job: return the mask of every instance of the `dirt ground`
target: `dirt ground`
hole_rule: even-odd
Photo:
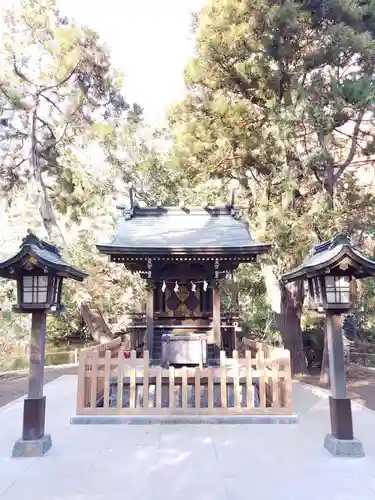
[[[375,371],[372,372],[358,365],[353,364],[349,366],[347,375],[349,396],[353,400],[375,411]],[[300,378],[299,380],[306,383],[325,388],[327,387],[319,383],[319,374],[315,374]]]
[[[17,375],[0,375],[0,407],[1,407],[12,401],[21,397],[27,393],[28,385],[28,372]],[[63,368],[49,367],[45,369],[45,384],[50,382],[63,375],[70,374],[77,374],[77,367],[72,366]]]
[[[350,365],[348,372],[348,386],[350,398],[355,401],[375,411],[375,372],[371,372],[357,365]],[[28,382],[27,377],[27,372],[19,375],[14,375],[0,376],[0,407],[26,394]],[[47,367],[45,373],[45,383],[50,382],[59,377],[66,374],[77,374],[77,368],[73,366],[69,367],[58,368],[54,367]],[[300,380],[306,383],[318,386],[323,387],[319,382],[319,374],[302,377]]]

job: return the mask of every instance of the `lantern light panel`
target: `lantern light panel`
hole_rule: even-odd
[[[310,308],[318,310],[329,308],[334,308],[347,309],[351,307],[353,298],[352,295],[351,278],[348,276],[339,276],[328,275],[324,276],[318,276],[313,278],[309,278],[309,286]]]
[[[25,275],[27,276],[23,276],[23,283],[22,296],[24,304],[40,304],[47,303],[48,287],[48,276],[44,275],[40,276],[36,275],[30,276]]]
[[[327,304],[348,304],[351,302],[350,289],[350,280],[348,276],[326,276],[325,278],[326,296]]]
[[[19,284],[19,303],[27,309],[32,309],[35,305],[39,308],[45,306],[48,310],[51,306],[51,310],[57,310],[60,305],[62,285],[62,277],[58,276],[32,274],[32,275],[27,274],[22,277]]]
[[[62,282],[62,278],[58,276],[55,276],[54,281],[53,297],[52,304],[55,305],[59,305],[60,303],[61,294]]]

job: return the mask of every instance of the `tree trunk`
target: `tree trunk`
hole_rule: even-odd
[[[277,326],[279,330],[285,348],[291,351],[292,370],[292,374],[307,373],[307,368],[305,355],[303,346],[301,324],[301,315],[303,300],[303,289],[301,284],[295,282],[285,285],[278,280],[275,274],[272,264],[262,264],[262,269],[265,281],[269,303],[275,316]]]
[[[37,149],[38,147],[36,122],[37,120],[37,114],[39,103],[37,99],[31,117],[31,140],[30,165],[33,173],[33,177],[39,206],[39,211],[44,226],[51,242],[57,242],[65,248],[67,246],[63,235],[57,221],[51,200],[49,198],[46,185],[44,181],[39,162],[39,158]]]
[[[93,339],[99,344],[113,340],[113,336],[111,331],[104,319],[99,309],[96,308],[87,303],[83,303],[81,306],[81,315]]]

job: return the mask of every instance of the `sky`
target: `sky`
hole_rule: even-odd
[[[183,71],[194,50],[194,38],[191,32],[191,13],[199,10],[205,0],[57,0],[61,13],[71,17],[97,31],[103,40],[111,49],[114,65],[125,74],[125,91],[128,102],[137,102],[145,109],[145,119],[153,126],[161,123],[169,106],[184,95]]]

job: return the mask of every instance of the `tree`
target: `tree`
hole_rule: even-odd
[[[333,230],[346,229],[359,235],[365,231],[374,214],[373,193],[360,194],[358,177],[352,168],[373,161],[374,81],[372,73],[374,47],[375,9],[370,1],[348,3],[343,0],[307,1],[287,0],[276,3],[268,0],[246,1],[209,1],[197,17],[195,28],[197,40],[196,55],[186,70],[187,96],[172,112],[171,122],[176,132],[175,148],[177,157],[192,178],[218,176],[224,179],[237,178],[246,194],[250,219],[259,236],[274,242],[272,260],[263,264],[268,293],[285,346],[293,351],[293,372],[305,371],[300,322],[303,300],[303,289],[295,284],[284,287],[279,280],[280,272],[298,263],[312,242],[324,240]],[[370,217],[358,218],[359,208],[363,215],[365,206]]]
[[[27,186],[27,193],[39,208],[41,219],[50,239],[64,243],[64,237],[56,216],[56,210],[65,211],[64,199],[69,198],[69,206],[83,205],[88,199],[83,196],[84,189],[79,178],[81,159],[88,145],[101,130],[94,125],[103,124],[116,128],[120,118],[138,120],[141,112],[139,106],[129,107],[121,93],[121,76],[112,69],[108,51],[99,41],[98,34],[86,28],[78,26],[59,13],[54,0],[22,0],[20,9],[7,11],[4,17],[5,27],[3,35],[3,65],[0,77],[0,134],[1,148],[0,187],[11,200],[16,190]],[[29,189],[32,182],[33,190]]]
[[[125,303],[119,300],[118,309],[108,307],[110,291],[121,299],[130,282],[129,276],[122,270],[115,271],[104,256],[99,256],[92,243],[111,225],[117,197],[124,187],[117,180],[117,171],[106,160],[102,145],[107,137],[126,130],[130,135],[141,121],[142,109],[137,105],[130,106],[122,96],[122,76],[113,69],[108,50],[100,43],[98,34],[87,28],[77,25],[59,13],[53,0],[23,0],[19,9],[8,10],[4,16],[2,63],[0,78],[0,188],[2,192],[2,242],[9,237],[14,245],[20,241],[29,225],[43,236],[40,223],[50,239],[59,244],[78,267],[82,264],[93,276],[86,284],[66,285],[65,298],[70,314],[63,320],[50,319],[52,335],[56,330],[62,338],[80,323],[79,308],[81,300],[89,300],[109,310],[112,323]],[[1,244],[1,252],[4,256],[8,250]],[[106,270],[109,279],[103,279]]]

